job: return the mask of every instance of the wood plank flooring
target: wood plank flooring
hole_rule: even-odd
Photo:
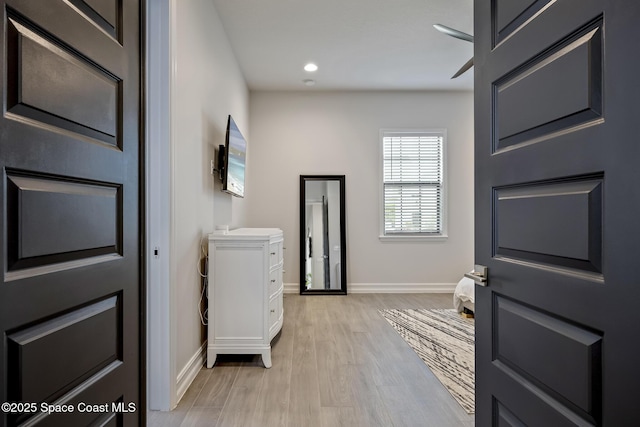
[[[282,331],[272,344],[272,368],[264,369],[259,356],[220,355],[213,369],[203,368],[175,410],[170,412],[149,411],[147,425],[155,427],[261,427],[410,426],[423,427],[474,426],[474,417],[463,410],[415,353],[379,314],[377,309],[396,308],[451,308],[452,294],[354,294],[346,296],[306,296],[284,294],[285,319]]]

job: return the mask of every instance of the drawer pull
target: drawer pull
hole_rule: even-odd
[[[276,255],[276,252],[271,252],[271,255]]]
[[[274,282],[277,280],[273,279],[271,281],[272,283],[276,283]]]
[[[271,313],[275,313],[275,309],[271,309],[271,311],[270,309]]]

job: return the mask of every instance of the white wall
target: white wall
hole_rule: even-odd
[[[347,279],[351,290],[401,288],[403,284],[437,284],[456,283],[473,265],[473,94],[469,92],[305,92],[252,92],[250,98],[250,128],[252,137],[248,142],[251,159],[247,169],[247,226],[279,227],[285,232],[285,283],[299,284],[299,174],[346,174]],[[448,237],[447,241],[403,243],[379,241],[379,132],[381,128],[447,128],[448,224]]]
[[[176,370],[179,381],[200,350],[207,331],[201,324],[198,310],[202,287],[197,265],[201,257],[201,238],[214,230],[216,224],[238,225],[244,222],[243,202],[220,191],[220,182],[210,174],[210,163],[219,144],[223,144],[228,113],[232,115],[245,136],[249,138],[248,90],[211,0],[174,0],[173,66],[171,124],[171,207],[171,284],[174,288],[175,305],[176,338],[174,343]]]

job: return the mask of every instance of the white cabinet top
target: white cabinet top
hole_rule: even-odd
[[[218,232],[209,234],[209,240],[242,240],[244,239],[249,240],[258,238],[259,239],[269,239],[267,238],[283,234],[283,230],[276,228],[237,228],[239,229],[230,230],[226,233],[218,233]]]

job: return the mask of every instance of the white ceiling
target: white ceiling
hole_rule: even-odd
[[[453,81],[450,77],[473,55],[473,44],[450,37],[435,30],[431,24],[439,23],[473,35],[473,0],[213,0],[250,90],[473,90],[473,69]],[[308,74],[302,67],[308,62],[315,62],[319,67],[318,71]],[[316,81],[315,87],[304,86],[303,79],[312,79]]]

